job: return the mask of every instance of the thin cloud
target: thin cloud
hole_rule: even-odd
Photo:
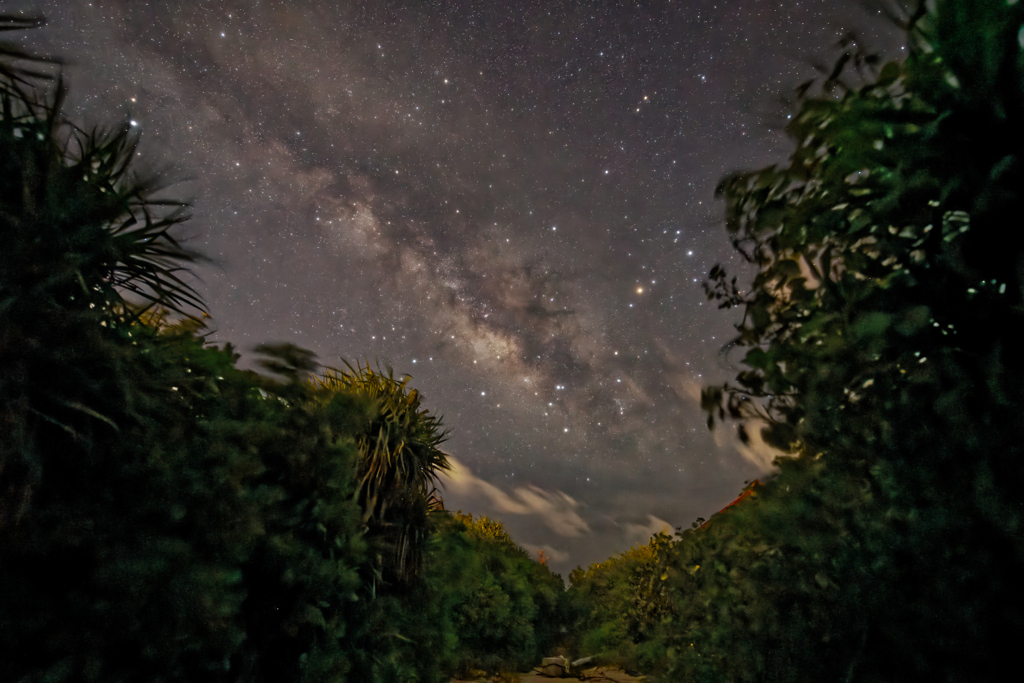
[[[761,434],[766,424],[763,420],[753,419],[747,419],[744,424],[748,439],[746,443],[740,440],[733,425],[729,424],[721,425],[714,431],[714,438],[717,445],[723,448],[731,446],[747,461],[760,469],[762,476],[776,471],[775,460],[779,457],[786,457],[790,455],[773,447],[764,441]]]
[[[663,533],[671,536],[674,532],[673,526],[669,523],[651,514],[647,514],[648,524],[640,524],[626,523],[623,525],[626,538],[631,545],[638,542],[645,543],[653,536],[659,533]]]
[[[533,516],[537,518],[556,534],[565,537],[577,537],[591,532],[590,527],[576,511],[580,504],[575,499],[561,491],[547,491],[535,486],[514,488],[511,494],[476,476],[463,464],[449,455],[451,471],[441,479],[445,488],[464,497],[484,498],[497,513]]]

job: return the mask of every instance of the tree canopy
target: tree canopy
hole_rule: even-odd
[[[638,660],[665,680],[742,681],[842,680],[846,681],[995,680],[1014,667],[1014,645],[1024,634],[1020,575],[1024,567],[1024,500],[1021,495],[1024,390],[1020,330],[1024,328],[1024,245],[1018,225],[1024,155],[1024,6],[999,0],[938,0],[916,6],[907,15],[908,57],[883,65],[850,38],[841,44],[845,52],[818,91],[806,85],[787,130],[796,147],[787,164],[727,175],[718,187],[734,247],[757,271],[749,287],[716,266],[705,285],[710,298],[744,313],[729,351],[742,353],[743,367],[731,383],[705,388],[702,401],[712,427],[733,420],[744,437],[761,428],[766,442],[784,452],[777,475],[701,528],[683,532],[657,556],[668,605],[655,632],[635,646]]]

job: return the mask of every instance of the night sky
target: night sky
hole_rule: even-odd
[[[818,74],[813,64],[831,64],[839,36],[853,30],[889,59],[901,53],[896,30],[852,0],[678,0],[674,2],[407,2],[324,0],[0,1],[0,11],[43,13],[50,23],[22,39],[27,48],[67,58],[68,115],[85,124],[133,121],[141,135],[142,161],[182,181],[168,192],[195,205],[189,244],[211,260],[196,271],[213,320],[213,341],[231,341],[244,352],[261,342],[291,342],[314,351],[324,365],[370,360],[407,374],[452,431],[446,446],[458,468],[442,493],[446,507],[498,517],[525,548],[546,548],[556,572],[603,559],[658,531],[709,516],[733,499],[747,480],[764,475],[771,455],[739,446],[730,429],[709,434],[699,407],[700,386],[729,376],[737,359],[719,354],[736,318],[707,302],[700,284],[716,261],[748,275],[732,253],[713,188],[725,172],[783,161],[792,147],[782,134],[795,86]]]

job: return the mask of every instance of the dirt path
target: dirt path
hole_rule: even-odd
[[[595,683],[642,683],[643,678],[632,676],[615,667],[597,667],[585,671],[583,680]],[[565,679],[555,678],[533,672],[533,673],[518,674],[518,683],[553,683],[557,681],[570,681],[575,679],[563,678]],[[466,681],[453,679],[451,683],[484,683],[490,679],[477,679],[473,681]]]
[[[630,683],[641,682],[645,679],[632,676],[615,667],[595,667],[597,668],[585,670],[583,680],[595,683]],[[531,672],[530,674],[522,674],[520,678],[520,683],[526,682],[535,683],[543,681],[549,683],[561,680],[574,680],[572,679],[558,679]]]

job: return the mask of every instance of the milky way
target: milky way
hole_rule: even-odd
[[[901,52],[892,29],[854,2],[733,0],[634,3],[260,1],[188,2],[51,0],[2,4],[46,15],[49,25],[23,38],[31,50],[64,56],[71,93],[66,112],[83,123],[136,122],[143,160],[184,181],[167,192],[194,202],[190,244],[211,259],[197,273],[219,339],[245,350],[260,342],[289,341],[313,350],[324,365],[370,360],[409,374],[431,409],[444,413],[457,470],[443,492],[447,507],[499,517],[526,548],[546,548],[557,571],[601,559],[659,531],[711,514],[735,497],[745,481],[766,474],[768,454],[738,446],[727,433],[708,434],[699,405],[700,386],[728,376],[733,360],[719,354],[735,320],[706,301],[700,284],[716,261],[744,273],[732,252],[712,190],[724,172],[782,161],[790,148],[781,131],[791,110],[784,98],[832,57],[837,38],[851,30],[892,58]]]

